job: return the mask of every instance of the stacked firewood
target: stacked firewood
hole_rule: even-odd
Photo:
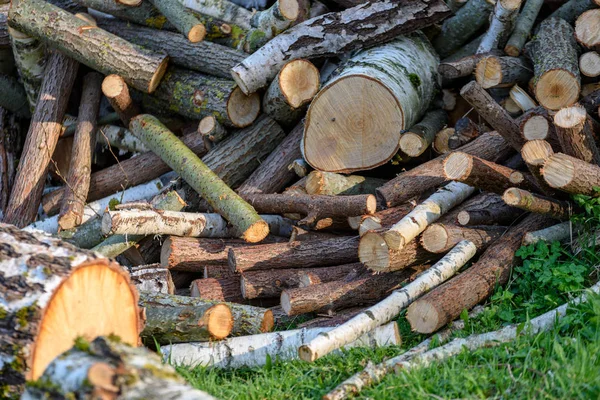
[[[600,81],[600,1],[571,0],[561,5],[540,0],[450,1],[279,0],[272,2],[211,0],[15,0],[0,7],[0,204],[2,253],[0,283],[10,288],[0,296],[0,319],[7,318],[9,331],[26,332],[0,349],[0,358],[19,359],[19,364],[0,363],[10,380],[7,393],[17,393],[26,379],[59,379],[51,360],[69,348],[75,338],[117,334],[128,344],[160,345],[170,361],[225,367],[263,364],[268,356],[297,357],[311,361],[343,346],[400,343],[394,319],[404,307],[414,331],[433,333],[485,299],[509,278],[515,252],[522,243],[563,239],[574,234],[567,221],[575,210],[568,194],[596,195],[600,182]],[[94,343],[94,364],[107,353],[128,354],[106,338]],[[271,330],[300,322],[302,329],[270,334]],[[10,283],[17,276],[26,283],[25,290]],[[107,259],[116,258],[129,274]],[[473,265],[451,280],[472,259]]]

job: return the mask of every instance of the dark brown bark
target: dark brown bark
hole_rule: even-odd
[[[416,272],[412,268],[401,271],[381,274],[371,274],[367,273],[350,282],[340,281],[335,281],[303,288],[290,289],[282,292],[281,299],[282,308],[289,315],[296,315],[311,312],[328,313],[336,310],[359,305],[370,305],[385,297],[404,283]]]
[[[501,196],[491,193],[484,193],[464,203],[459,212],[453,218],[443,221],[452,224],[457,223],[464,226],[493,225],[495,224],[504,226],[508,226],[512,224],[516,218],[523,214],[523,211],[509,206],[503,201]]]
[[[33,115],[17,171],[9,202],[4,218],[4,222],[13,224],[19,227],[23,227],[32,222],[35,218],[41,198],[48,166],[62,130],[62,124],[71,90],[80,64],[58,52],[53,52],[48,60],[43,81],[35,111]]]
[[[97,119],[101,97],[102,74],[91,72],[84,77],[81,102],[79,107],[76,131],[74,137],[68,176],[65,183],[65,188],[58,223],[61,229],[71,229],[81,224],[83,216],[84,207],[89,188],[92,162],[92,156],[96,143]]]
[[[489,130],[477,124],[467,117],[463,117],[457,121],[454,128],[455,130],[454,134],[448,139],[448,146],[451,150],[455,150],[480,136]]]
[[[545,215],[549,217],[561,220],[567,220],[571,217],[572,211],[572,207],[570,203],[565,202],[537,195],[527,191],[515,188],[510,188],[503,193],[503,200],[509,205],[530,212]]]
[[[270,194],[280,192],[296,177],[294,171],[290,171],[287,166],[296,159],[301,158],[300,143],[303,132],[303,125],[301,122],[293,129],[279,145],[260,165],[241,186],[237,190],[241,195],[257,193]]]
[[[336,196],[306,195],[269,194],[250,194],[242,196],[260,213],[273,214],[297,213],[307,216],[297,223],[310,226],[325,218],[354,216],[374,213],[376,208],[376,201],[373,195]]]
[[[244,299],[240,287],[240,275],[231,275],[230,277],[219,279],[211,278],[194,280],[191,284],[191,297],[195,297],[207,300],[222,301],[238,303],[244,303]]]
[[[554,123],[558,139],[563,153],[593,164],[600,164],[600,153],[594,139],[594,136],[600,134],[600,124],[590,117],[587,113],[584,107],[575,106],[562,109],[554,116]]]
[[[228,260],[232,271],[243,272],[248,271],[274,269],[299,268],[346,264],[358,261],[358,237],[340,237],[336,239],[326,240],[270,244],[242,247],[232,247],[229,251]]]
[[[520,247],[522,238],[528,231],[538,230],[553,224],[552,220],[546,217],[537,215],[530,215],[510,230],[487,249],[475,264],[464,273],[454,278],[425,295],[408,307],[407,318],[411,325],[412,329],[420,333],[433,333],[459,316],[464,309],[468,310],[489,297],[494,291],[498,285],[504,285],[509,278],[516,250]]]
[[[442,185],[446,180],[443,174],[443,161],[446,156],[442,155],[428,162],[422,164],[408,171],[402,173],[397,177],[391,180],[386,184],[377,189],[378,198],[381,203],[387,207],[392,207],[403,203],[431,189]],[[483,135],[457,150],[477,156],[481,158],[495,162],[501,162],[509,157],[513,152],[513,150],[502,137],[498,132],[490,132]]]

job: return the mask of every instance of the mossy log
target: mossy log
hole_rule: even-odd
[[[191,71],[170,66],[153,96],[163,102],[168,103],[169,110],[192,119],[200,119],[208,115],[214,115],[220,122],[229,127],[243,128],[252,124],[258,116],[260,111],[260,97],[257,93],[247,96],[237,87],[235,82],[205,75]]]
[[[131,284],[128,276],[119,265],[97,257],[94,253],[82,250],[49,236],[28,233],[6,224],[0,224],[0,244],[2,256],[0,263],[0,283],[4,288],[0,296],[0,316],[3,328],[0,332],[0,373],[2,377],[2,394],[4,398],[17,398],[26,381],[38,379],[54,358],[71,347],[76,338],[81,337],[88,341],[99,335],[117,335],[126,343],[137,346],[140,324],[136,290]]]
[[[520,55],[525,44],[528,40],[532,29],[544,2],[543,0],[525,0],[525,4],[522,9],[515,23],[515,26],[504,48],[504,52],[510,56],[517,57]]]
[[[233,2],[226,0],[178,0],[185,6],[202,14],[213,17],[236,24],[245,29],[251,29],[251,24],[252,12],[244,8],[239,6]]]
[[[505,191],[503,195],[503,199],[508,205],[519,208],[526,211],[545,215],[549,217],[561,220],[569,220],[572,213],[572,207],[570,203],[540,196],[530,192],[516,188],[510,188]]]
[[[277,74],[286,62],[297,59],[307,59],[340,54],[375,45],[440,21],[451,12],[442,0],[398,1],[385,0],[335,13],[330,13],[308,20],[289,29],[276,37],[237,66],[232,69],[232,75],[244,93],[253,93],[267,85]]]
[[[161,398],[173,400],[217,400],[208,394],[194,388],[178,375],[174,367],[163,362],[156,353],[143,347],[133,348],[115,337],[100,336],[91,342],[80,340],[69,350],[62,354],[53,361],[39,379],[28,386],[22,398],[31,400],[76,398],[81,400],[104,399],[142,399]]]
[[[528,57],[532,60],[534,68],[534,79],[533,83],[535,96],[541,105],[551,110],[556,110],[573,105],[578,100],[581,88],[580,83],[580,75],[578,63],[577,45],[574,36],[574,31],[571,25],[561,18],[548,18],[541,23],[537,30],[535,38],[526,45],[525,50]]]
[[[169,22],[191,42],[194,43],[204,40],[207,32],[206,27],[182,4],[177,1],[159,0],[149,0]]]
[[[440,60],[423,33],[413,33],[396,39],[388,43],[359,52],[346,62],[340,71],[317,95],[310,105],[306,118],[302,146],[303,158],[315,169],[330,172],[347,173],[374,168],[387,162],[396,154],[400,146],[401,131],[419,122],[431,103],[440,83],[437,67]]]
[[[269,232],[267,223],[261,219],[254,209],[234,192],[204,163],[171,132],[154,117],[147,115],[140,115],[133,119],[130,126],[130,130],[143,141],[152,151],[156,153],[199,193],[205,198],[212,207],[220,213],[242,234],[242,238],[250,242],[258,242],[264,239]]]
[[[106,75],[114,73],[123,77],[128,84],[141,91],[149,93],[153,92],[160,81],[166,69],[168,57],[165,53],[154,52],[132,44],[116,36],[98,28],[90,26],[89,22],[84,21],[55,6],[40,0],[20,1],[12,6],[9,15],[10,26],[22,32],[38,38],[63,52],[74,59]],[[53,15],[51,20],[43,16]]]

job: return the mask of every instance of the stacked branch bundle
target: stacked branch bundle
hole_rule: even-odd
[[[435,332],[489,297],[497,286],[506,284],[520,244],[571,237],[572,194],[596,195],[600,182],[600,10],[598,2],[570,0],[561,5],[537,0],[400,1],[310,0],[243,1],[213,0],[14,0],[0,8],[0,241],[8,250],[0,263],[0,279],[9,289],[0,303],[0,319],[8,319],[7,346],[0,345],[0,367],[9,380],[5,396],[18,396],[26,380],[56,382],[49,393],[35,385],[26,393],[31,399],[65,394],[149,393],[157,388],[151,369],[134,360],[137,356],[151,366],[153,355],[124,345],[162,346],[165,358],[175,363],[226,368],[264,365],[266,356],[311,361],[344,347],[401,344],[395,321],[403,308],[413,330],[426,334]],[[161,388],[169,398],[185,398],[186,387],[168,370]],[[65,368],[79,368],[83,379],[62,385]],[[298,317],[306,321],[299,330],[272,333]],[[121,386],[124,365],[141,380]],[[105,323],[93,325],[87,317],[94,307]],[[354,389],[342,385],[333,399],[348,396]],[[81,342],[69,351],[77,337],[91,350],[82,355]],[[16,278],[24,282],[25,290],[10,289]],[[188,398],[211,398],[200,392]]]

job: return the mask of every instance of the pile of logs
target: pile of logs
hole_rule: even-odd
[[[19,394],[26,380],[59,380],[68,364],[84,357],[74,348],[61,359],[51,361],[82,337],[94,348],[78,366],[94,385],[84,390],[126,392],[152,389],[103,384],[122,375],[121,364],[143,377],[148,372],[131,363],[131,349],[117,344],[110,334],[131,345],[159,346],[171,362],[218,367],[258,366],[269,357],[314,360],[344,346],[400,344],[395,318],[403,308],[414,331],[432,334],[489,297],[510,275],[516,251],[522,244],[565,239],[575,235],[567,221],[576,210],[569,194],[597,195],[600,184],[600,0],[570,0],[561,5],[540,0],[383,0],[367,2],[360,0],[15,0],[0,6],[0,221],[0,334],[10,345],[0,344],[0,372],[9,378],[0,395]],[[31,399],[49,395],[39,388],[28,393]],[[57,385],[59,393],[85,389]],[[300,329],[274,333],[289,326]]]

